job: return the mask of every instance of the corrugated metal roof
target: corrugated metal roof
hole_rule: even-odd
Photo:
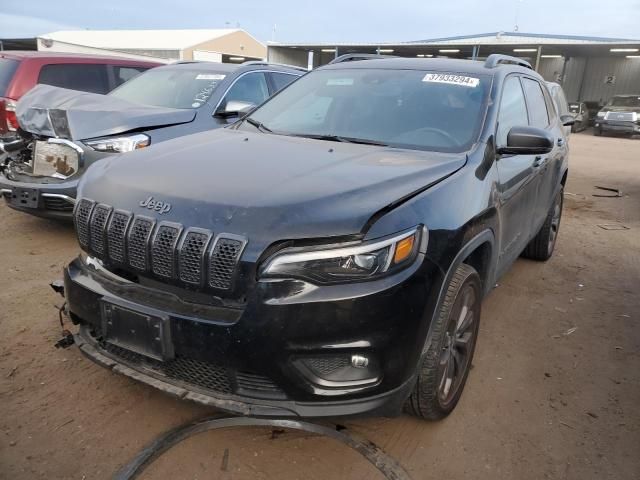
[[[38,37],[73,44],[113,50],[124,49],[161,50],[180,50],[239,31],[239,29],[192,29],[188,30],[96,30],[58,31],[42,35]]]
[[[600,37],[543,34],[512,32],[494,32],[478,34],[411,41],[389,42],[360,42],[350,43],[346,42],[290,43],[267,42],[269,47],[332,47],[336,46],[355,47],[400,46],[405,45],[409,46],[448,45],[541,45],[549,44],[564,45],[640,44],[640,39],[627,39]]]
[[[524,43],[528,44],[533,43],[574,44],[597,43],[595,44],[610,43],[615,43],[640,42],[638,39],[628,39],[604,37],[568,35],[542,34],[518,32],[505,32],[503,31],[461,36],[437,38],[408,42],[406,43],[411,43],[450,44],[489,43],[493,44],[498,43]]]

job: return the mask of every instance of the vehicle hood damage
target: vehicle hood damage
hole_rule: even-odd
[[[78,198],[87,198],[136,214],[154,217],[158,221],[167,221],[246,236],[255,247],[256,243],[265,247],[275,241],[357,235],[364,230],[369,219],[379,211],[439,181],[460,169],[466,163],[466,155],[386,148],[226,129],[221,129],[172,140],[157,146],[94,164],[85,174],[80,184]]]
[[[22,130],[38,135],[75,140],[80,140],[112,135],[143,128],[151,128],[191,122],[195,118],[196,110],[176,109],[150,106],[129,102],[112,96],[83,92],[45,85],[38,85],[21,98],[17,105],[16,112]]]

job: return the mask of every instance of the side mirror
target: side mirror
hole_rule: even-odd
[[[224,107],[218,110],[214,115],[221,117],[243,116],[247,114],[257,106],[253,103],[236,100],[230,100],[225,103]]]
[[[569,115],[561,115],[560,118],[561,121],[563,126],[571,126],[575,124],[575,119],[573,116]]]
[[[554,143],[554,138],[546,130],[535,127],[525,126],[514,126],[509,131],[507,137],[507,146],[498,147],[497,154],[515,154],[532,155],[549,153],[553,149]]]

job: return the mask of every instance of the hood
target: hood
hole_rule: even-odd
[[[188,227],[202,227],[217,233],[231,233],[245,236],[258,251],[276,241],[294,239],[353,235],[363,232],[369,219],[378,211],[446,177],[462,167],[466,161],[466,153],[450,154],[386,148],[367,145],[342,143],[226,129],[218,129],[172,140],[94,164],[88,169],[80,183],[78,198],[87,198],[160,221],[176,222]],[[142,205],[150,198],[162,213]]]
[[[25,130],[38,135],[55,136],[72,140],[80,140],[117,134],[136,129],[156,127],[191,122],[195,117],[197,111],[148,106],[130,102],[106,95],[82,92],[46,85],[38,85],[22,97],[17,104],[16,112],[20,126]]]

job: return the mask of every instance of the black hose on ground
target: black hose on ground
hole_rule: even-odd
[[[145,447],[131,462],[120,469],[114,476],[114,480],[130,480],[136,478],[144,469],[165,452],[190,436],[211,430],[234,427],[253,427],[257,426],[283,428],[304,431],[325,436],[342,442],[362,455],[382,473],[388,480],[411,480],[408,474],[398,462],[372,443],[358,438],[335,426],[331,427],[312,423],[293,420],[241,417],[209,417],[176,428],[164,434]]]

